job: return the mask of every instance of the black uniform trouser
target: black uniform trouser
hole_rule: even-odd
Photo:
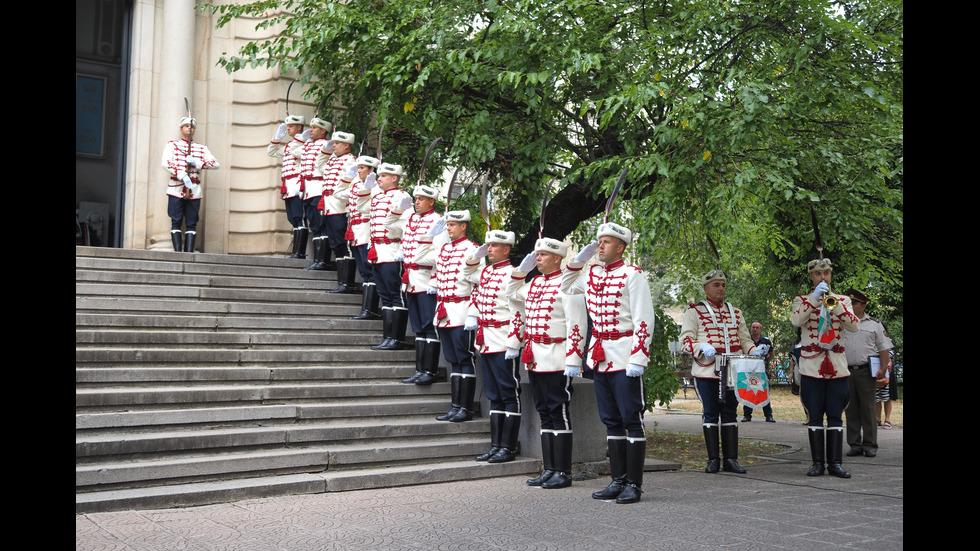
[[[505,352],[481,354],[481,360],[483,375],[484,392],[488,399],[491,411],[520,413],[520,358],[506,359]]]
[[[528,376],[536,410],[539,414],[541,430],[548,430],[571,431],[570,401],[573,393],[572,378],[565,376],[563,372],[529,371]]]
[[[374,279],[382,307],[402,307],[403,305],[401,294],[401,262],[384,262],[373,264]]]
[[[293,229],[304,228],[304,208],[302,199],[295,197],[288,197],[284,199],[284,204],[287,218]]]
[[[849,400],[849,377],[827,379],[804,376],[801,379],[801,402],[808,415],[808,426],[822,427],[826,415],[826,426],[832,428],[838,428],[843,426],[843,412]]]
[[[200,199],[186,199],[168,195],[168,216],[172,219],[171,231],[180,231],[183,223],[186,227],[186,231],[190,232],[195,231],[199,219]]]
[[[351,247],[351,252],[363,283],[374,283],[374,273],[373,266],[367,259],[367,244]]]
[[[405,293],[405,300],[406,306],[409,312],[409,318],[415,337],[433,340],[439,338],[434,326],[434,317],[437,301],[436,295],[423,293]]]
[[[627,376],[625,370],[606,372],[595,371],[594,384],[600,418],[607,430],[607,436],[628,436],[632,438],[645,438],[643,419],[643,414],[645,407],[645,393],[642,376],[632,377]]]
[[[346,214],[333,214],[324,216],[324,224],[329,246],[333,251],[336,258],[344,258],[350,256],[350,252],[346,238],[346,233],[348,225],[348,218]]]
[[[441,327],[437,329],[442,345],[443,355],[451,367],[451,372],[471,375],[475,374],[473,358],[474,358],[475,331],[465,331],[461,325],[454,327]]]

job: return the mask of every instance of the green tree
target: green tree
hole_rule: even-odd
[[[770,292],[773,310],[809,285],[802,267],[817,255],[810,209],[814,211],[825,252],[836,263],[835,285],[872,286],[901,303],[903,259],[903,4],[899,1],[753,0],[720,2],[704,0],[449,0],[441,2],[410,0],[266,0],[238,5],[208,4],[222,27],[237,17],[259,17],[259,27],[275,25],[284,31],[273,40],[252,42],[218,61],[231,72],[254,64],[297,69],[317,100],[340,101],[339,127],[355,128],[364,112],[376,112],[386,123],[384,157],[417,173],[426,147],[436,136],[443,139],[425,174],[434,178],[445,166],[462,166],[489,179],[502,224],[521,235],[514,255],[530,251],[537,236],[538,209],[547,187],[552,187],[544,235],[563,239],[601,211],[608,191],[623,168],[630,167],[620,215],[629,212],[638,250],[658,277],[676,277],[688,297],[699,291],[696,275],[718,263],[705,244],[709,233],[718,244],[725,268],[745,267],[749,283]]]

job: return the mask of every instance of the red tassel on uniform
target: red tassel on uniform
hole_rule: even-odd
[[[283,195],[287,194],[287,189],[286,184],[284,178],[281,186],[280,193]]]
[[[354,235],[352,229],[353,228],[348,228],[345,234],[345,240],[349,241],[353,241],[354,239]]]
[[[483,327],[479,326],[477,331],[475,343],[479,346],[483,346],[484,344],[484,338]]]
[[[321,198],[317,205],[317,209],[321,211],[321,213],[324,209],[324,198],[322,195]]]
[[[404,285],[409,283],[409,274],[408,269],[404,270],[402,276],[401,281]]]
[[[377,254],[376,249],[373,245],[369,250],[367,257],[368,260],[373,262],[377,260],[378,258]]]
[[[601,344],[601,340],[597,340],[595,345],[593,348],[592,355],[591,357],[594,362],[598,363],[606,360],[603,348]]]
[[[533,353],[531,348],[531,344],[532,343],[528,342],[522,354],[521,361],[526,364],[531,364],[534,360]]]
[[[836,375],[836,371],[833,366],[833,364],[829,357],[826,353],[821,365],[820,369],[817,373],[826,378],[831,378]]]
[[[437,313],[437,318],[435,319],[442,319],[447,317],[448,315],[447,311],[443,302],[440,301],[437,310],[436,315]]]

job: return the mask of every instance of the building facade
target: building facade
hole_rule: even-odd
[[[222,53],[234,53],[247,42],[273,37],[275,29],[256,30],[257,20],[240,19],[220,29],[215,29],[215,16],[195,9],[196,0],[78,0],[76,8],[76,243],[139,249],[171,249],[166,190],[169,176],[160,163],[166,141],[179,138],[178,120],[186,114],[185,97],[198,124],[194,139],[207,145],[220,163],[220,170],[206,172],[196,248],[205,252],[256,255],[286,254],[292,238],[279,193],[279,163],[265,153],[269,142],[285,114],[286,89],[296,76],[261,67],[230,74],[216,64]],[[290,112],[311,118],[313,106],[302,98],[303,92],[297,84],[290,90]]]

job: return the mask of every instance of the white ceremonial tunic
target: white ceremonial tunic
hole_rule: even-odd
[[[198,186],[190,199],[200,199],[203,195],[203,188],[200,184],[200,170],[205,169],[215,170],[219,168],[219,164],[208,148],[204,144],[197,142],[190,143],[184,139],[168,141],[165,146],[162,158],[162,165],[170,174],[170,180],[168,184],[167,195],[182,199],[184,186],[183,179],[185,175],[189,175],[192,182]],[[192,157],[198,161],[200,168],[195,168],[187,164],[186,159],[189,151]]]
[[[692,375],[699,378],[713,378],[717,380],[720,376],[716,363],[721,354],[749,354],[755,347],[741,311],[728,303],[718,305],[707,299],[699,303],[691,304],[685,312],[681,326],[680,343],[683,351],[693,356]],[[708,343],[718,354],[706,359],[700,349],[702,343]]]
[[[837,308],[831,312],[831,325],[834,331],[834,338],[823,347],[819,341],[819,316],[822,303],[809,294],[805,295],[797,295],[794,299],[790,319],[793,325],[801,328],[801,349],[799,368],[801,375],[810,377],[832,379],[849,376],[844,344],[844,331],[855,332],[859,330],[860,322],[853,312],[850,297],[831,293],[838,301]]]
[[[441,328],[463,326],[469,311],[473,287],[479,281],[476,267],[484,265],[484,259],[480,258],[480,263],[467,269],[466,261],[478,246],[464,236],[454,241],[445,244],[439,249],[434,280],[431,284],[437,288],[437,303],[434,319],[434,327]]]
[[[581,367],[584,355],[584,343],[587,332],[587,316],[584,298],[580,295],[567,296],[561,291],[562,271],[557,270],[548,274],[536,276],[528,283],[523,282],[527,274],[514,270],[506,292],[509,296],[515,324],[523,323],[522,332],[514,331],[508,338],[508,348],[522,349],[522,358],[526,370],[536,372],[563,372],[566,366]]]
[[[371,243],[371,248],[368,254],[368,260],[374,263],[396,262],[396,254],[399,249],[404,227],[403,211],[397,209],[404,197],[411,197],[404,191],[396,187],[385,191],[378,189],[371,199],[369,224]]]
[[[433,208],[424,213],[420,214],[414,212],[409,216],[404,229],[401,244],[404,271],[403,282],[403,290],[408,293],[422,293],[426,292],[434,275],[439,249],[448,242],[448,236],[446,232],[442,232],[433,239],[427,235],[434,223],[443,218]]]
[[[357,175],[352,182],[348,196],[348,230],[345,238],[355,246],[364,246],[370,241],[370,205],[372,197],[372,190],[365,189],[363,181]]]
[[[322,151],[323,146],[326,142],[325,138],[316,139],[312,139],[306,142],[302,146],[301,165],[301,175],[302,177],[300,197],[304,199],[310,198],[322,195],[323,191],[324,180],[322,171],[323,161],[327,154]]]
[[[348,197],[352,180],[346,179],[346,172],[355,162],[355,157],[350,153],[340,156],[332,155],[323,166],[322,170],[323,176],[322,203],[321,212],[328,216],[335,215],[348,214]]]
[[[480,354],[505,352],[512,318],[511,308],[505,290],[514,269],[509,260],[505,260],[486,266],[480,271],[478,285],[472,294],[472,304],[469,315],[476,315],[478,322],[474,348]]]
[[[649,286],[645,276],[638,267],[625,264],[621,259],[607,266],[593,265],[583,270],[584,262],[570,262],[566,267],[561,288],[567,296],[585,294],[588,312],[593,324],[591,345],[587,355],[587,365],[594,370],[605,372],[625,370],[630,363],[643,367],[649,363],[649,355],[655,318]]]
[[[301,164],[304,141],[296,137],[291,138],[287,136],[281,142],[272,140],[267,149],[269,157],[282,158],[281,185],[280,192],[283,199],[295,197],[299,194],[302,181],[301,176]]]

